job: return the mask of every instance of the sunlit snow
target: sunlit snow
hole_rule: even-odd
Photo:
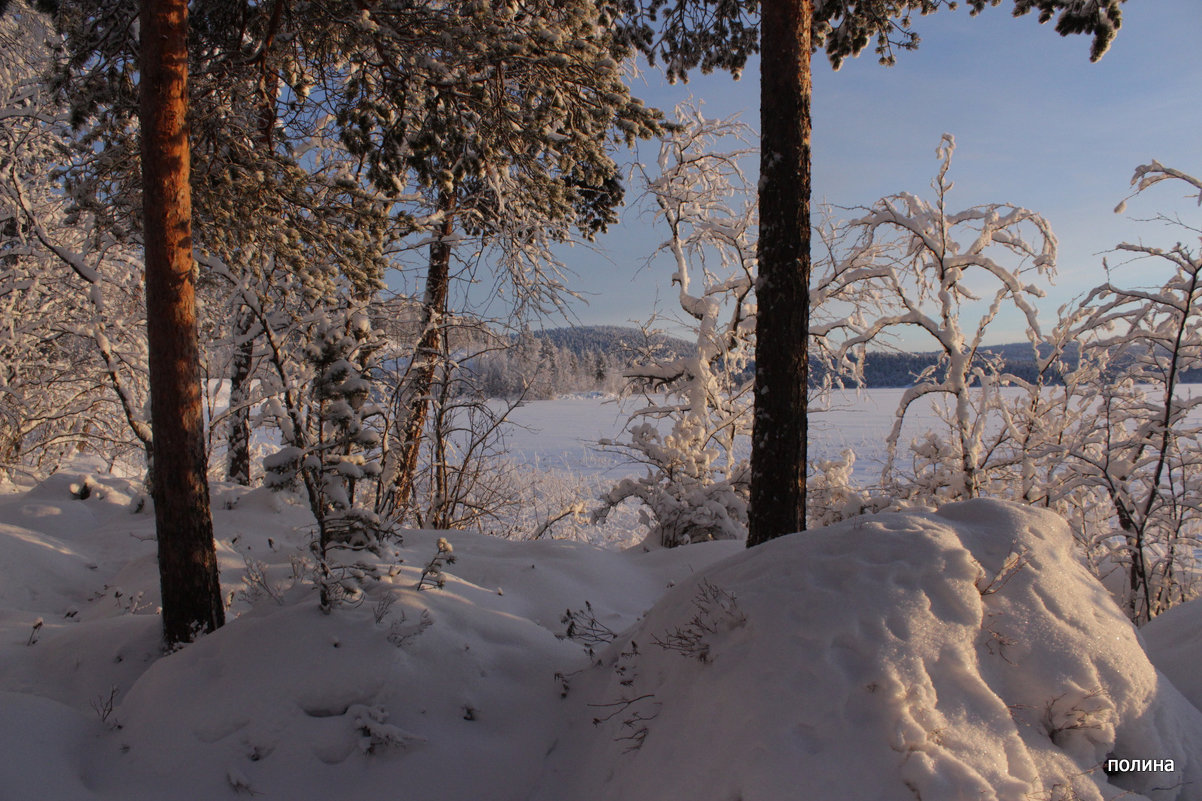
[[[311,531],[306,507],[288,496],[215,484],[213,506],[223,584],[230,605],[228,626],[167,657],[160,652],[153,519],[135,481],[99,472],[103,464],[80,461],[42,482],[3,486],[0,497],[0,798],[74,801],[263,798],[308,799],[376,797],[506,801],[881,799],[1197,799],[1202,782],[1202,717],[1196,667],[1202,630],[1195,603],[1152,623],[1145,637],[1164,674],[1148,663],[1141,637],[1076,558],[1068,529],[1050,513],[989,500],[955,504],[935,513],[858,518],[747,550],[738,542],[705,543],[671,550],[603,547],[579,541],[509,540],[466,532],[404,532],[398,563],[359,603],[322,616],[304,565]],[[623,468],[590,453],[587,443],[619,423],[616,408],[595,397],[526,404],[513,452],[572,481],[607,478]],[[820,449],[859,448],[869,466],[891,420],[891,399],[876,394],[819,417]],[[443,535],[455,548],[444,587],[416,588]],[[1170,769],[1109,775],[1107,759],[1150,760]]]

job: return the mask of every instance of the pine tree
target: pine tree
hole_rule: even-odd
[[[623,192],[612,148],[655,133],[660,115],[630,96],[619,62],[626,51],[615,43],[588,0],[533,4],[471,3],[415,7],[405,3],[385,3],[362,12],[362,21],[341,45],[352,60],[335,108],[347,147],[366,162],[368,176],[382,192],[414,188],[427,203],[426,229],[431,237],[422,304],[422,328],[407,379],[395,402],[393,438],[384,472],[391,488],[381,500],[380,511],[394,515],[409,505],[444,326],[452,311],[448,305],[454,250],[466,242],[489,252],[515,309],[542,312],[560,307],[567,290],[551,246],[579,235],[589,239],[615,220]],[[405,32],[403,36],[383,36],[382,31]]]
[[[409,230],[403,214],[390,217],[390,203],[353,179],[357,161],[346,154],[323,101],[309,98],[308,88],[315,82],[312,49],[326,45],[334,23],[310,6],[282,13],[285,3],[248,4],[232,0],[214,0],[196,7],[189,21],[190,103],[194,248],[203,269],[200,286],[211,304],[231,307],[214,327],[229,352],[228,475],[239,483],[249,481],[249,412],[254,400],[249,394],[264,333],[263,308],[280,303],[280,274],[288,272],[305,276],[303,291],[313,297],[330,293],[341,274],[363,294],[378,286],[398,235]],[[69,106],[81,148],[66,177],[77,211],[93,214],[112,239],[138,242],[140,233],[137,113],[136,0],[38,0],[64,36],[64,56],[53,83]]]
[[[808,350],[810,255],[811,40],[813,0],[765,0],[761,25],[761,68],[760,233],[757,243],[757,328],[748,546],[805,528],[806,510]],[[781,343],[797,343],[796,347],[781,347]]]
[[[191,641],[199,631],[213,631],[224,623],[224,608],[218,578],[206,473],[195,307],[191,233],[190,157],[187,116],[187,0],[144,0],[139,18],[142,44],[140,69],[143,194],[151,406],[155,464],[153,484],[165,641],[170,646]]]

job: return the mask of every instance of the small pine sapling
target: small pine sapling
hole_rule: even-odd
[[[273,364],[283,384],[282,391],[267,404],[268,414],[276,419],[284,446],[265,460],[266,484],[276,490],[302,484],[317,525],[317,537],[312,547],[317,566],[322,609],[328,612],[335,601],[361,598],[360,578],[374,575],[374,568],[355,558],[356,551],[379,551],[390,527],[365,505],[360,485],[378,478],[380,467],[373,453],[379,438],[369,421],[381,411],[371,400],[370,362],[373,332],[362,309],[348,307],[314,312],[296,332],[306,340],[302,362],[291,360],[276,345],[280,332],[268,330],[265,337],[273,344]]]
[[[387,749],[398,749],[402,750],[425,741],[424,738],[406,731],[388,723],[388,712],[382,707],[357,704],[348,708],[347,714],[352,716],[353,724],[359,737],[359,748],[364,754],[373,755]]]

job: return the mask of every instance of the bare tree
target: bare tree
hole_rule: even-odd
[[[823,325],[812,332],[825,339],[840,339],[837,346],[827,343],[839,361],[857,349],[863,365],[864,347],[894,329],[908,327],[931,338],[940,355],[939,363],[929,369],[904,393],[887,441],[888,455],[882,480],[889,483],[909,406],[936,393],[949,397],[953,406],[949,416],[952,443],[932,439],[926,460],[935,472],[924,493],[930,499],[945,500],[978,496],[985,481],[983,474],[990,452],[983,447],[989,410],[998,404],[995,388],[1004,381],[1000,360],[983,348],[986,333],[1004,304],[1023,314],[1031,341],[1039,342],[1040,329],[1034,300],[1045,294],[1030,278],[1049,279],[1055,271],[1056,240],[1047,221],[1039,213],[1008,204],[989,204],[952,212],[947,205],[952,183],[948,177],[955,142],[945,133],[937,150],[942,165],[933,183],[934,203],[907,192],[883,198],[848,224],[853,241],[818,290],[819,300],[841,299],[854,287],[862,300],[876,295],[876,313],[867,319],[862,312]],[[970,302],[984,305],[975,323],[965,330],[964,310]],[[992,291],[987,303],[981,289]]]
[[[734,120],[707,120],[696,107],[678,106],[679,127],[662,139],[657,176],[644,175],[646,194],[656,203],[656,218],[665,225],[670,237],[657,249],[671,256],[678,301],[696,335],[696,352],[670,359],[651,358],[624,372],[630,388],[644,393],[644,404],[629,417],[626,440],[602,442],[606,449],[623,454],[648,467],[646,475],[621,481],[601,497],[602,505],[593,514],[595,520],[604,520],[613,508],[630,498],[639,500],[651,518],[651,539],[667,547],[705,540],[743,538],[747,526],[748,468],[743,449],[752,426],[749,367],[756,312],[751,300],[755,261],[755,207],[753,193],[738,162],[749,150],[714,152],[715,143],[728,138],[749,139],[748,128]]]
[[[1181,574],[1202,539],[1202,427],[1190,416],[1202,407],[1202,396],[1192,396],[1180,388],[1185,370],[1202,367],[1202,252],[1180,241],[1169,248],[1123,243],[1116,250],[1172,270],[1160,286],[1126,287],[1109,281],[1093,290],[1082,302],[1076,336],[1083,342],[1082,365],[1073,379],[1083,384],[1091,414],[1081,416],[1069,451],[1078,481],[1101,491],[1111,504],[1122,542],[1116,555],[1127,571],[1125,606],[1133,621],[1140,624],[1187,597]],[[1165,180],[1184,185],[1202,203],[1202,180],[1155,162],[1138,167],[1132,180],[1136,195]],[[1202,227],[1162,214],[1157,220],[1181,228],[1191,239],[1202,235]],[[1105,530],[1099,539],[1110,539]]]

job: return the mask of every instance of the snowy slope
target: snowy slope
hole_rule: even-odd
[[[466,533],[407,532],[395,555],[402,560],[359,604],[323,617],[302,563],[309,535],[304,507],[266,492],[217,487],[213,498],[222,574],[230,605],[228,626],[169,656],[159,654],[152,514],[128,480],[91,474],[89,498],[75,499],[87,467],[0,494],[0,800],[160,801],[249,797],[297,800],[378,797],[450,801],[686,799],[732,801],[1002,798],[1117,798],[1123,787],[1154,799],[1197,799],[1202,782],[1202,715],[1151,668],[1130,625],[1074,559],[1065,526],[1047,514],[985,500],[949,507],[937,515],[881,516],[787,538],[750,551],[726,541],[667,551],[614,551],[572,542],[515,542]],[[1135,774],[1108,780],[1097,764],[1110,756],[1175,759],[1173,775]],[[445,534],[457,555],[442,588],[416,589],[421,572]],[[565,609],[620,634],[609,646],[566,639]],[[1011,576],[1003,566],[1015,547],[1026,555]]]
[[[1202,710],[1202,599],[1196,599],[1171,609],[1149,622],[1140,632],[1144,640],[1147,652],[1157,666],[1174,685],[1198,708]]]
[[[721,563],[667,594],[638,626],[613,645],[573,690],[577,707],[553,756],[540,799],[712,799],[716,801],[773,801],[777,799],[1074,799],[1129,798],[1202,798],[1202,716],[1151,667],[1130,624],[1073,556],[1066,525],[1048,513],[986,500],[948,506],[935,515],[881,515],[775,541]],[[1177,771],[1107,777],[1103,769],[1107,757],[1173,759]]]

